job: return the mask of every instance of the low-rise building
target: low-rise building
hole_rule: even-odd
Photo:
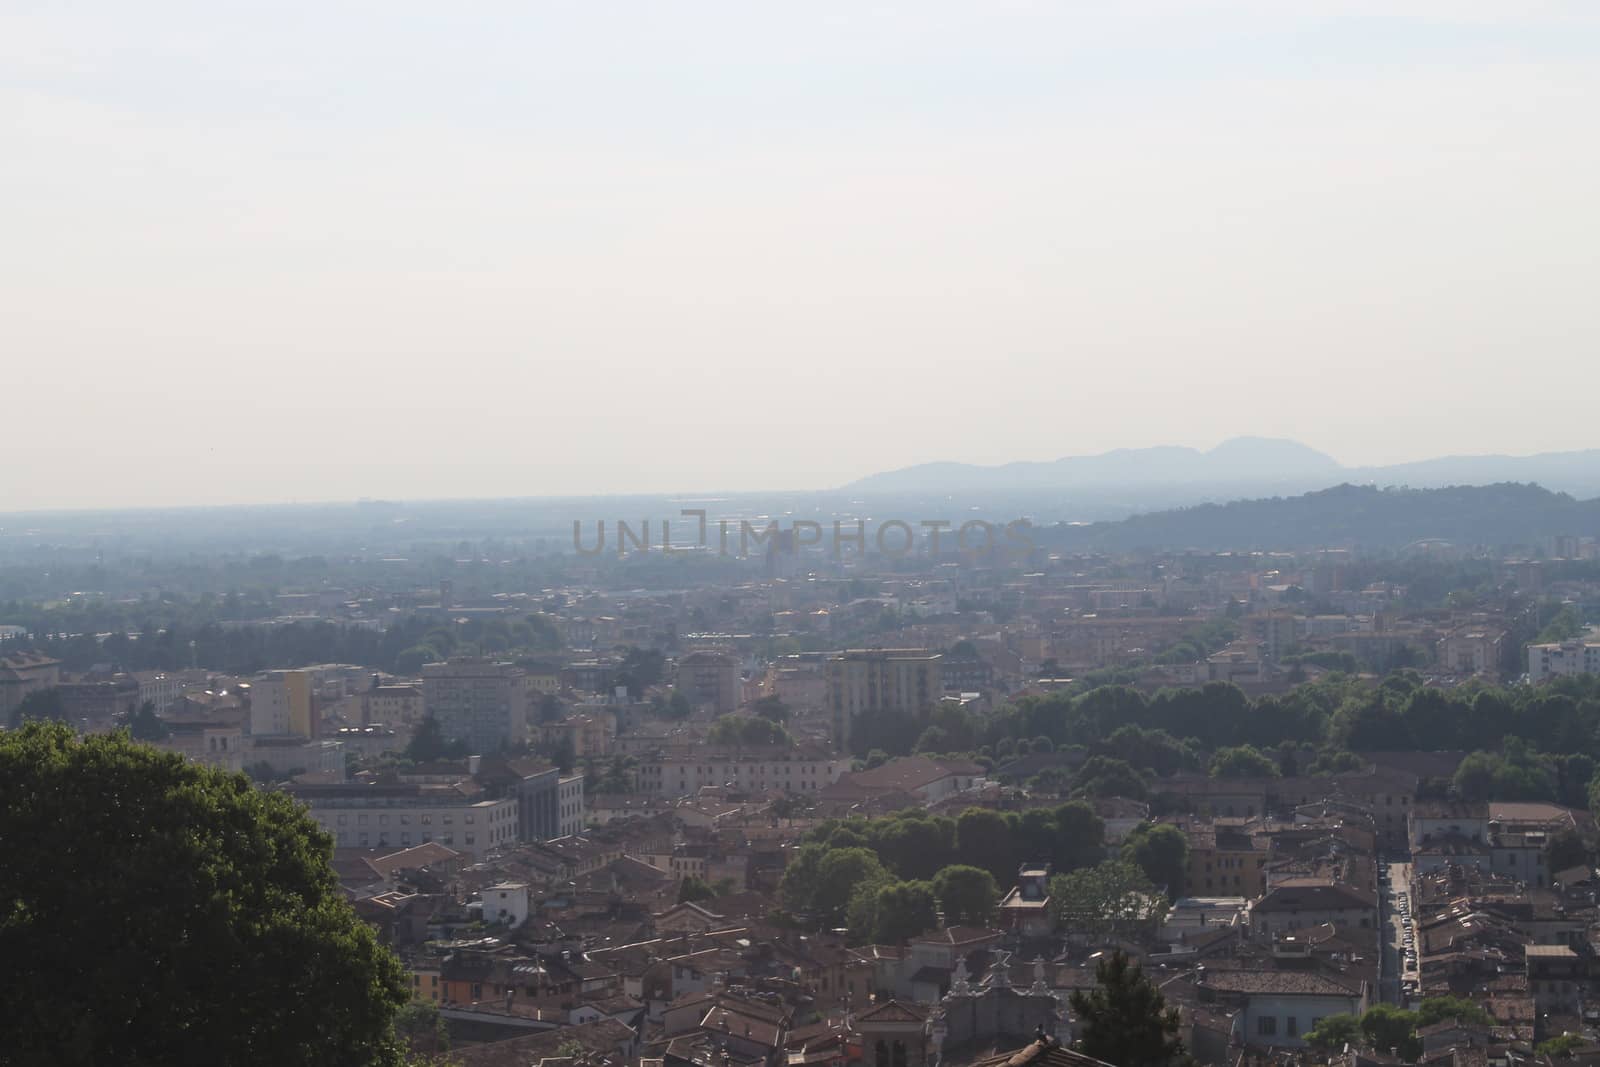
[[[1499,627],[1481,624],[1458,627],[1439,639],[1436,646],[1436,658],[1440,670],[1457,675],[1481,675],[1493,677],[1499,675],[1504,655],[1506,631]]]
[[[1361,1015],[1371,1003],[1371,987],[1366,981],[1301,970],[1216,970],[1198,974],[1195,985],[1202,1005],[1213,1003],[1239,1009],[1236,1036],[1249,1045],[1296,1048],[1305,1046],[1305,1036],[1322,1018],[1339,1014]]]
[[[331,785],[292,785],[286,791],[309,806],[311,818],[341,846],[378,847],[395,845],[405,847],[434,840],[481,860],[490,852],[518,841],[518,805],[514,798],[481,799],[481,794],[446,785],[356,783]]]
[[[1371,891],[1322,879],[1284,879],[1266,892],[1251,908],[1251,933],[1257,940],[1270,942],[1274,936],[1328,924],[1343,928],[1375,930],[1377,926],[1377,900]]]
[[[158,748],[179,754],[191,762],[230,772],[241,772],[245,765],[245,737],[242,723],[238,717],[219,717],[212,718],[176,718],[165,720],[168,737],[152,743]]]
[[[0,656],[0,719],[9,720],[10,714],[30,693],[56,687],[60,682],[60,661],[43,654],[31,651],[22,651]]]
[[[641,760],[638,769],[639,792],[678,796],[691,795],[707,787],[725,787],[760,792],[779,790],[787,793],[820,791],[838,780],[849,766],[848,760],[830,754],[817,745],[773,746],[736,750],[709,749],[672,754],[660,753]]]

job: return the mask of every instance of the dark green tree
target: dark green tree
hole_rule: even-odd
[[[1086,761],[1080,769],[1073,788],[1074,795],[1086,797],[1120,797],[1142,800],[1148,796],[1148,788],[1145,782],[1130,764],[1123,760],[1093,755]]]
[[[129,718],[128,725],[132,738],[141,741],[157,741],[164,740],[170,735],[170,731],[163,721],[157,716],[154,703],[146,700]]]
[[[998,881],[1014,878],[1019,857],[1013,827],[1016,816],[985,808],[968,808],[956,819],[956,854],[969,864],[987,871]]]
[[[1452,1019],[1468,1024],[1487,1026],[1492,1025],[1492,1018],[1485,1010],[1468,999],[1452,996],[1443,996],[1424,999],[1415,1011],[1415,1027],[1426,1027],[1447,1019]]]
[[[952,865],[942,869],[933,877],[933,889],[943,908],[946,925],[987,925],[991,920],[1000,895],[997,884],[988,871],[969,865]]]
[[[1572,1058],[1575,1051],[1588,1043],[1581,1034],[1565,1033],[1557,1037],[1552,1038],[1540,1043],[1534,1048],[1537,1055],[1548,1056],[1553,1059],[1567,1059]]]
[[[934,888],[925,881],[890,881],[862,883],[852,898],[849,911],[849,929],[858,940],[869,939],[878,944],[899,944],[938,926]]]
[[[1122,850],[1123,858],[1137,865],[1158,886],[1165,885],[1170,899],[1181,897],[1185,890],[1189,848],[1187,838],[1183,832],[1169,823],[1155,824],[1145,823],[1135,827],[1125,839]]]
[[[1359,1046],[1362,1035],[1359,1020],[1354,1014],[1343,1013],[1323,1017],[1304,1037],[1309,1045],[1323,1052],[1338,1052],[1348,1045]]]
[[[1080,1023],[1079,1052],[1117,1067],[1173,1067],[1192,1061],[1178,1035],[1181,1025],[1177,1008],[1167,1008],[1162,993],[1119,948],[1097,964],[1095,987],[1091,990],[1074,990],[1069,1002]]]
[[[8,843],[0,881],[0,991],[9,1018],[0,1062],[145,1067],[184,1063],[344,1065],[399,1064],[402,1055],[392,1024],[409,991],[402,966],[346,904],[329,863],[331,844],[289,796],[256,790],[246,777],[203,768],[114,734],[78,739],[65,725],[33,723],[0,737],[0,839]]]
[[[1400,1057],[1408,1062],[1414,1062],[1420,1055],[1422,1050],[1421,1043],[1415,1033],[1416,1013],[1387,1004],[1378,1004],[1368,1009],[1361,1017],[1360,1026],[1367,1046],[1381,1051],[1396,1050]]]
[[[1548,861],[1549,869],[1552,873],[1566,870],[1572,867],[1589,864],[1590,856],[1581,836],[1572,830],[1564,830],[1557,833],[1550,838],[1548,849]]]
[[[790,716],[790,709],[777,695],[769,695],[758,699],[751,704],[751,709],[754,714],[778,723],[786,723]]]
[[[716,720],[708,734],[708,739],[713,745],[756,746],[788,744],[792,739],[782,725],[766,718],[744,714],[723,715]]]
[[[1275,778],[1280,776],[1278,762],[1250,745],[1220,748],[1214,755],[1209,766],[1209,776],[1215,778]]]
[[[1088,803],[1073,800],[1054,809],[1054,849],[1050,857],[1056,872],[1063,872],[1097,863],[1103,858],[1105,850],[1105,823]]]
[[[659,650],[630,646],[625,651],[616,673],[617,684],[626,688],[630,696],[636,700],[640,699],[646,689],[662,680],[665,672],[665,658]]]
[[[712,885],[693,875],[685,877],[680,883],[677,898],[678,903],[690,903],[713,899],[717,894]]]
[[[404,757],[416,763],[423,763],[452,758],[460,758],[467,755],[465,744],[445,738],[437,718],[431,715],[425,715],[404,752]]]
[[[28,692],[13,710],[10,723],[13,729],[19,728],[23,723],[31,720],[50,721],[64,721],[66,717],[64,703],[59,689],[53,687]]]
[[[864,883],[877,883],[887,881],[890,877],[874,853],[864,848],[827,849],[817,866],[816,884],[812,896],[812,907],[827,925],[838,925],[856,889]]]
[[[400,1009],[395,1022],[396,1033],[407,1041],[413,1052],[425,1056],[436,1056],[450,1049],[450,1040],[446,1026],[436,1004],[424,1001],[413,1001]]]
[[[1057,926],[1077,931],[1085,930],[1103,934],[1130,927],[1151,932],[1166,913],[1166,905],[1144,872],[1134,864],[1119,859],[1105,861],[1093,867],[1083,868],[1052,877],[1049,884],[1051,917]]]

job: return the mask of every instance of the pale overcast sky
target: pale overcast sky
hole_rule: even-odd
[[[0,508],[820,487],[920,461],[1042,459],[1164,442],[1208,447],[1233,434],[1291,436],[1349,463],[1600,446],[1594,413],[1600,378],[1600,4],[1530,2],[1180,3],[467,3],[10,3],[0,10]]]

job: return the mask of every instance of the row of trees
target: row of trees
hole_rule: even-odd
[[[813,845],[828,849],[863,848],[871,851],[891,873],[903,879],[924,880],[951,864],[966,864],[987,871],[997,882],[1009,885],[1022,863],[1049,862],[1058,870],[1068,870],[1098,862],[1104,852],[1104,823],[1085,802],[1069,802],[1052,809],[1037,809],[1021,813],[971,807],[954,819],[914,808],[881,818],[826,819],[806,834],[802,847]]]
[[[938,926],[941,910],[946,925],[983,924],[992,920],[999,897],[999,887],[990,872],[967,864],[951,864],[936,871],[928,878],[900,878],[872,850],[860,846],[836,847],[812,842],[801,846],[785,871],[781,889],[784,905],[790,912],[809,916],[819,927],[846,926],[851,937],[859,942],[899,943]]]
[[[1083,692],[1024,698],[982,721],[950,706],[919,716],[871,717],[877,747],[869,755],[869,763],[908,749],[966,755],[995,768],[1023,755],[1061,754],[1027,782],[1035,791],[1071,797],[1121,796],[1160,802],[1162,778],[1187,771],[1235,778],[1346,773],[1365,766],[1364,753],[1454,750],[1471,752],[1453,780],[1425,783],[1424,795],[1453,795],[1463,799],[1547,800],[1574,806],[1588,805],[1600,758],[1600,680],[1592,675],[1558,679],[1543,687],[1500,688],[1476,681],[1449,690],[1427,686],[1415,671],[1394,671],[1375,686],[1350,676],[1331,674],[1281,695],[1250,700],[1238,687],[1223,682],[1146,694],[1125,685],[1106,685]]]
[[[68,671],[83,671],[98,663],[117,663],[127,670],[175,670],[193,667],[239,674],[332,661],[360,664],[400,675],[416,675],[423,664],[466,653],[534,657],[561,648],[561,636],[549,616],[533,614],[521,619],[475,619],[448,625],[415,615],[396,620],[383,631],[325,621],[299,622],[282,625],[225,626],[216,621],[193,626],[144,624],[140,629],[114,631],[101,638],[93,630],[45,632],[31,640],[31,647],[61,660]],[[660,663],[650,683],[660,679]]]
[[[1149,696],[1127,685],[1103,685],[1080,693],[1062,692],[1023,698],[982,720],[952,706],[932,709],[922,715],[875,715],[861,721],[854,736],[863,753],[876,748],[890,755],[922,751],[986,753],[996,758],[1078,745],[1091,752],[1117,756],[1162,775],[1200,767],[1200,754],[1239,747],[1270,751],[1284,744],[1352,752],[1494,748],[1508,735],[1519,735],[1540,751],[1600,755],[1600,679],[1590,676],[1558,679],[1543,687],[1501,688],[1474,681],[1450,690],[1427,686],[1417,671],[1392,671],[1376,688],[1353,676],[1336,673],[1300,685],[1285,694],[1250,699],[1235,684],[1215,682],[1192,688],[1165,688]],[[937,730],[937,746],[924,743],[928,730]]]
[[[1323,1017],[1306,1035],[1307,1044],[1324,1052],[1335,1053],[1347,1046],[1368,1048],[1382,1053],[1394,1049],[1406,1062],[1416,1062],[1423,1050],[1417,1030],[1451,1018],[1466,1024],[1489,1026],[1493,1021],[1484,1010],[1468,1000],[1451,996],[1424,999],[1415,1011],[1384,1004],[1375,1005],[1360,1015],[1340,1014]]]
[[[1075,802],[1019,814],[972,807],[954,819],[914,809],[875,819],[827,819],[807,834],[785,873],[781,891],[785,908],[822,926],[846,926],[857,940],[897,942],[934,926],[940,910],[947,925],[991,923],[1002,889],[1012,884],[1021,866],[1048,863],[1056,873],[1051,884],[1053,920],[1077,928],[1110,928],[1135,918],[1160,918],[1168,898],[1183,893],[1188,860],[1188,839],[1169,824],[1138,826],[1113,857],[1107,860],[1103,823],[1086,803]]]
[[[710,744],[736,747],[789,744],[793,741],[785,727],[772,719],[758,715],[734,714],[719,717],[708,732],[707,739]]]

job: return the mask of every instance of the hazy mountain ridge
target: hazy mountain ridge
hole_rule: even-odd
[[[1531,484],[1503,483],[1484,486],[1457,486],[1434,489],[1386,489],[1346,484],[1297,496],[1234,501],[1149,513],[1114,522],[1047,528],[1035,538],[1040,544],[1078,550],[1193,549],[1207,551],[1344,547],[1391,552],[1423,540],[1438,539],[1460,546],[1536,546],[1545,538],[1568,535],[1589,536],[1600,534],[1600,499],[1584,501]]]
[[[1346,467],[1328,455],[1292,440],[1238,436],[1205,451],[1178,446],[1120,449],[1096,455],[1067,457],[1052,461],[1023,461],[991,466],[939,461],[871,475],[843,487],[849,490],[891,491],[1052,489],[1065,490],[1111,486],[1159,486],[1203,482],[1211,486],[1235,488],[1234,497],[1307,492],[1343,482],[1428,488],[1513,482],[1532,483],[1581,496],[1600,495],[1600,449],[1513,456],[1505,455],[1454,455],[1390,465]]]

